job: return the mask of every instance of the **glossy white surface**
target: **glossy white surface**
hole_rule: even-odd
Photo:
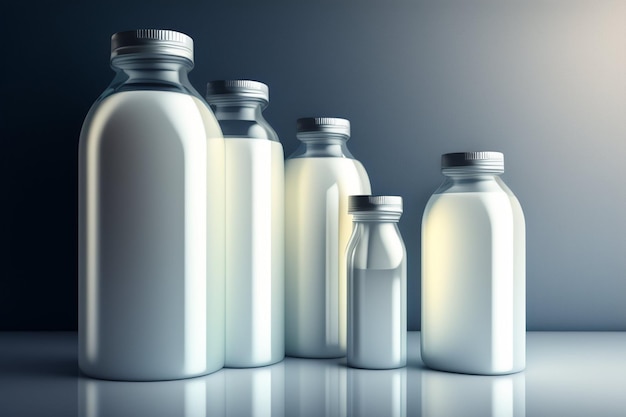
[[[382,371],[347,368],[344,359],[317,360],[290,358],[272,366],[246,369],[225,369],[209,375],[185,380],[158,382],[116,382],[91,379],[79,375],[77,367],[77,334],[61,332],[0,332],[0,416],[103,417],[175,416],[180,417],[239,416],[458,416],[462,417],[539,416],[626,416],[626,332],[528,332],[527,367],[522,373],[500,376],[482,376],[455,374],[425,369],[419,357],[419,332],[408,332],[408,367]]]
[[[190,95],[165,91],[140,90],[115,93],[94,105],[86,119],[81,135],[79,150],[79,302],[80,367],[83,371],[96,377],[126,380],[152,380],[173,379],[200,375],[219,370],[224,364],[224,202],[224,143],[217,121],[205,103]]]
[[[226,215],[225,315],[226,321],[225,340],[225,367],[250,367],[266,365],[280,361],[284,356],[284,164],[283,148],[280,142],[258,139],[228,137],[225,141]]]
[[[366,221],[357,214],[354,221],[354,230],[346,251],[348,278],[348,324],[347,359],[349,366],[370,369],[387,369],[400,367],[406,365],[406,301],[407,295],[406,284],[406,251],[396,222]]]
[[[362,164],[357,160],[339,157],[305,157],[285,160],[285,349],[287,355],[311,358],[331,358],[345,356],[347,340],[347,276],[345,252],[352,230],[352,219],[348,212],[348,195],[371,194],[371,188],[368,176]]]
[[[523,214],[514,196],[500,187],[495,179],[477,181],[468,191],[458,192],[446,191],[431,197],[424,211],[422,229],[422,348],[424,362],[437,369],[475,374],[505,374],[522,370],[525,364],[524,350],[525,320],[525,258]],[[480,187],[492,187],[483,191]]]

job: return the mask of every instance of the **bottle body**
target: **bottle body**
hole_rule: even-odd
[[[225,367],[251,367],[268,365],[284,359],[284,155],[282,146],[275,132],[263,118],[261,112],[270,99],[266,84],[246,80],[211,81],[208,86],[207,100],[211,105],[222,128],[225,146],[226,215],[225,219],[226,235],[225,255],[226,263],[226,296]]]
[[[345,252],[351,233],[351,219],[348,213],[348,196],[354,194],[370,194],[371,190],[368,176],[362,164],[358,161],[341,153],[326,153],[318,149],[314,156],[292,157],[285,162],[286,239],[285,244],[285,279],[286,333],[285,343],[286,355],[315,358],[345,357],[347,334],[347,286]]]
[[[520,204],[495,173],[474,173],[460,176],[451,175],[427,203],[422,222],[422,359],[427,366],[448,371],[477,374],[503,374],[516,372],[525,368],[525,232],[524,219]]]
[[[354,229],[346,253],[348,277],[348,324],[347,357],[348,365],[352,367],[372,369],[387,369],[406,366],[406,339],[407,335],[406,314],[406,250],[397,225],[399,214],[393,218],[381,219],[378,215],[365,212],[354,212]]]
[[[172,90],[171,85],[160,90],[161,77],[150,73],[154,84],[149,88],[136,88],[130,83],[122,82],[94,104],[83,125],[79,148],[79,366],[88,375],[106,379],[135,380],[156,380],[186,378],[215,371],[223,367],[223,315],[224,279],[223,242],[224,144],[220,129],[211,111],[202,99],[185,91],[188,87]]]
[[[284,167],[283,149],[279,142],[240,138],[225,138],[226,168],[226,348],[225,365],[229,367],[264,366],[284,359]]]

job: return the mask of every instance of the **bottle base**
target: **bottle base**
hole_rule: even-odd
[[[151,382],[166,381],[190,379],[205,376],[221,370],[222,368],[216,370],[190,375],[170,376],[148,377],[121,375],[102,373],[98,373],[86,372],[81,369],[80,372],[82,376],[94,379],[110,381],[140,382]]]
[[[434,363],[428,361],[423,359],[422,357],[422,361],[427,368],[438,371],[461,374],[474,375],[495,376],[502,375],[506,375],[513,374],[521,372],[525,370],[525,366],[511,368],[511,369],[502,371],[498,371],[483,369],[472,368],[452,367]]]
[[[86,367],[79,363],[78,369],[82,375],[93,379],[115,381],[142,382],[149,382],[177,380],[187,379],[205,376],[221,370],[224,366],[206,369],[200,372],[192,373],[178,373],[180,374],[165,373],[161,374],[157,372],[130,372],[128,369],[124,370],[98,369]]]
[[[314,353],[290,352],[285,354],[285,356],[290,357],[306,359],[335,359],[342,358],[346,357],[346,353]]]
[[[369,364],[357,363],[352,363],[348,361],[347,365],[352,368],[358,369],[371,370],[386,370],[397,369],[402,368],[406,366],[406,362],[400,364],[394,365],[386,365],[382,366]]]
[[[258,362],[236,361],[226,361],[224,365],[225,368],[241,369],[248,368],[255,368],[269,366],[279,363],[285,359],[285,355],[281,355],[283,356],[267,361]]]

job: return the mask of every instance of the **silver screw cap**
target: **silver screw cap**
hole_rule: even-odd
[[[348,212],[351,214],[359,212],[395,213],[400,214],[403,212],[403,201],[401,196],[382,196],[360,195],[353,195],[349,197],[348,208]]]
[[[209,103],[214,103],[235,100],[238,98],[246,98],[257,99],[269,103],[269,87],[262,82],[250,80],[216,80],[207,83],[207,87],[206,98]]]
[[[504,156],[502,152],[484,151],[477,151],[475,152],[469,152],[451,153],[443,154],[441,160],[441,166],[442,170],[449,170],[458,168],[463,169],[468,168],[471,170],[485,172],[504,172]]]
[[[140,29],[136,30],[119,32],[112,35],[111,40],[111,59],[124,55],[135,54],[158,55],[170,55],[177,56],[188,59],[192,63],[194,62],[193,49],[193,39],[189,36],[183,33],[171,30],[149,29]]]
[[[335,135],[345,136],[347,140],[350,136],[350,124],[349,120],[341,118],[323,117],[309,117],[307,118],[301,118],[297,120],[297,136],[300,137],[303,133],[305,135],[311,133],[325,133]]]

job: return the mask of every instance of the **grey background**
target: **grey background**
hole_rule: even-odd
[[[527,313],[529,330],[626,330],[626,125],[626,1],[545,1],[288,1],[141,2],[137,0],[51,4],[37,0],[1,7],[2,44],[0,129],[2,164],[2,275],[0,279],[0,330],[76,329],[76,231],[77,145],[81,123],[90,106],[114,76],[108,65],[110,35],[116,31],[138,28],[171,28],[190,34],[196,43],[196,67],[190,77],[199,92],[210,79],[235,78],[257,79],[271,85],[271,103],[265,115],[279,133],[287,156],[296,148],[295,119],[305,116],[342,116],[351,120],[353,137],[348,146],[370,173],[374,193],[403,195],[406,204],[401,229],[409,255],[409,328],[420,329],[420,221],[427,199],[440,182],[439,161],[441,153],[470,150],[498,150],[505,153],[507,171],[503,177],[522,203],[527,221]]]

